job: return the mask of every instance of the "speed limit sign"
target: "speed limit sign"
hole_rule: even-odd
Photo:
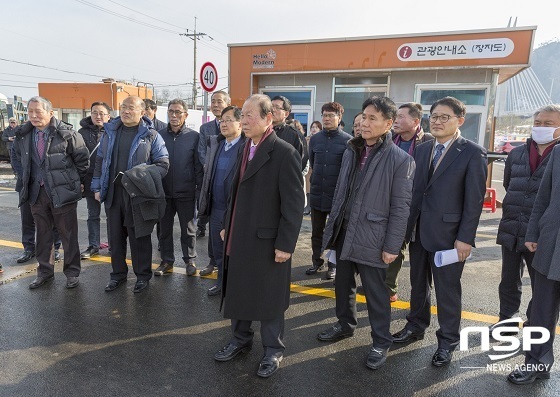
[[[200,72],[200,80],[202,88],[206,91],[210,92],[214,91],[217,85],[218,80],[218,76],[216,68],[211,62],[207,62],[202,65]]]

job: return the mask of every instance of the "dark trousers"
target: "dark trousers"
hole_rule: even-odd
[[[206,227],[209,222],[209,216],[199,216],[197,222],[197,228],[200,230],[205,232],[206,231]]]
[[[454,350],[459,343],[460,336],[461,304],[462,289],[461,284],[461,277],[465,262],[458,262],[438,268],[434,263],[435,252],[426,251],[421,243],[419,233],[416,233],[416,242],[411,242],[409,247],[410,259],[410,268],[411,292],[410,311],[407,317],[408,322],[406,328],[414,332],[424,332],[430,323],[431,315],[431,280],[433,279],[438,305],[437,310],[438,321],[440,327],[436,333],[438,340],[438,347],[450,350]]]
[[[500,321],[514,317],[518,314],[521,302],[522,290],[522,280],[524,269],[524,262],[527,266],[527,268],[531,281],[531,289],[533,292],[534,280],[534,273],[535,271],[531,265],[535,254],[530,252],[522,252],[512,251],[502,245],[502,260],[501,281],[499,285],[500,315],[499,314]],[[528,321],[530,315],[532,300],[530,300],[528,306],[526,313]]]
[[[312,261],[314,266],[319,267],[324,264],[324,260],[322,257],[323,252],[322,250],[323,236],[326,223],[329,212],[324,212],[311,208],[311,219],[312,233],[311,237],[312,253]],[[335,267],[335,265],[330,262],[328,266]]]
[[[20,215],[22,228],[22,232],[21,241],[25,251],[35,252],[36,244],[35,245],[36,230],[35,223],[31,209],[30,201],[26,201],[20,208]],[[53,234],[54,246],[55,250],[59,250],[62,243],[58,232],[54,224],[53,230]]]
[[[526,353],[525,363],[536,364],[540,363],[552,365],[554,361],[553,350],[553,344],[555,337],[556,327],[559,318],[560,302],[560,282],[549,279],[538,271],[534,271],[534,286],[532,298],[533,302],[530,315],[530,326],[537,326],[547,328],[550,333],[550,337],[549,341],[543,344],[532,344],[530,351]],[[538,335],[533,336],[538,338]]]
[[[209,240],[212,246],[212,249],[214,253],[214,259],[218,270],[217,285],[221,286],[222,282],[223,272],[223,266],[224,244],[220,236],[220,232],[223,228],[223,223],[225,212],[227,210],[219,210],[212,208],[210,216],[209,225]]]
[[[93,247],[98,249],[100,245],[100,224],[101,204],[94,196],[88,195],[86,198],[88,214],[87,222],[88,234],[88,246]]]
[[[196,248],[196,229],[193,222],[195,215],[195,199],[173,198],[168,198],[166,201],[166,207],[164,215],[160,221],[160,232],[159,236],[160,248],[162,262],[174,264],[175,260],[173,238],[174,218],[177,213],[180,227],[180,241],[183,255],[183,259],[186,264],[190,263],[194,263],[194,259],[197,257]]]
[[[107,210],[109,234],[109,244],[111,248],[111,262],[113,271],[110,276],[112,280],[119,280],[126,279],[128,271],[128,267],[126,263],[127,245],[127,237],[129,242],[133,269],[136,275],[138,280],[149,280],[152,276],[151,264],[152,256],[152,246],[151,235],[136,238],[134,226],[130,226],[132,219],[132,212],[130,200],[130,196],[121,186],[115,185],[114,192],[111,205]]]
[[[36,257],[39,264],[37,272],[39,277],[46,277],[54,274],[54,247],[53,228],[56,226],[62,242],[62,246],[64,250],[63,269],[64,274],[68,277],[78,277],[81,270],[78,236],[77,203],[67,204],[59,208],[54,207],[45,187],[41,187],[38,196],[37,201],[31,206],[31,210],[35,223],[37,232],[36,243]]]
[[[282,341],[284,332],[284,314],[281,317],[270,320],[264,320],[260,321],[261,325],[260,333],[265,356],[275,356],[279,357],[283,356],[285,346]],[[252,343],[254,332],[251,327],[252,321],[248,320],[240,320],[232,319],[231,321],[232,335],[233,333],[230,343],[236,346],[242,346],[251,345]]]
[[[385,282],[391,296],[397,294],[398,282],[398,275],[401,269],[404,262],[406,248],[408,243],[404,242],[397,257],[394,261],[389,264],[386,273],[386,280]]]
[[[368,311],[368,316],[371,327],[371,335],[374,347],[388,349],[392,343],[392,337],[390,332],[391,310],[388,292],[385,287],[386,269],[374,267],[340,259],[346,230],[342,229],[336,243],[337,270],[335,287],[336,303],[336,315],[342,328],[354,330],[357,326],[356,293],[356,277],[359,272],[364,289]]]

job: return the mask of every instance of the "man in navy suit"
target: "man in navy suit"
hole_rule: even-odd
[[[211,97],[211,110],[215,117],[215,119],[201,125],[199,133],[200,137],[198,149],[200,160],[204,167],[206,163],[206,154],[210,145],[210,137],[220,135],[220,122],[223,110],[231,104],[230,96],[225,91],[215,91]],[[206,276],[212,274],[217,267],[212,248],[211,239],[208,239],[208,255],[210,260],[208,265],[200,271],[200,276]],[[206,225],[209,220],[207,216],[199,216],[196,235],[198,237],[204,237],[206,234]]]
[[[245,143],[245,137],[242,133],[241,124],[241,109],[234,106],[227,106],[222,113],[220,126],[221,134],[210,137],[210,149],[206,160],[204,177],[201,194],[199,201],[199,215],[209,217],[209,241],[215,254],[214,258],[218,269],[218,276],[217,283],[208,290],[208,296],[220,295],[222,290],[223,256],[224,245],[219,233],[224,229],[223,223],[236,163]]]
[[[410,213],[405,240],[410,243],[411,306],[406,326],[394,335],[394,342],[401,343],[422,339],[430,321],[430,286],[433,278],[438,305],[437,310],[440,328],[436,333],[438,340],[438,348],[432,358],[432,364],[438,368],[451,362],[453,351],[459,343],[461,312],[461,277],[465,262],[471,253],[486,191],[487,165],[486,149],[462,137],[459,128],[465,121],[466,108],[462,102],[452,97],[445,97],[435,102],[430,109],[430,131],[435,138],[434,143],[426,143],[418,146],[415,153],[416,169]],[[434,263],[435,252],[457,248],[458,261],[443,267],[436,267]]]

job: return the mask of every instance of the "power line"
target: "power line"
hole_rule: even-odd
[[[117,17],[135,23],[139,24],[145,27],[147,27],[164,32],[174,34],[179,34],[180,32],[165,28],[145,22],[138,21],[133,18],[127,16],[108,9],[89,2],[84,0],[73,0],[82,4]]]
[[[129,10],[152,19],[163,23],[181,29],[189,31],[185,28],[160,19],[156,18],[151,15],[145,14],[139,11],[124,5],[112,0],[107,0],[110,2]]]
[[[29,63],[20,61],[6,59],[4,58],[0,58],[0,61],[10,62],[13,63],[25,65],[35,67],[46,69],[53,70],[65,73],[83,75],[93,77],[104,78],[108,77],[106,76],[97,75],[93,74],[83,73],[61,69],[46,66]]]
[[[51,78],[40,76],[36,76],[17,74],[0,72],[0,75],[5,75],[22,77],[35,78],[46,80],[64,81],[67,82],[76,82],[76,80],[69,80],[65,79]]]
[[[0,86],[4,87],[8,87],[25,88],[31,88],[35,89],[38,87],[34,86],[26,86],[14,85],[0,84]]]

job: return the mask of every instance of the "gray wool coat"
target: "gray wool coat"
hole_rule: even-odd
[[[544,174],[541,183],[533,209],[529,222],[525,242],[537,242],[537,248],[532,265],[534,269],[551,280],[560,281],[560,240],[559,236],[560,224],[559,220],[560,214],[560,146],[557,145],[552,152]]]

